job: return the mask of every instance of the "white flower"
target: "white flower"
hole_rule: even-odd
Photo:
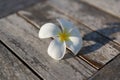
[[[82,39],[80,35],[80,33],[78,29],[74,27],[74,25],[70,22],[66,20],[62,19],[57,19],[57,20],[60,24],[60,28],[56,25],[52,23],[47,23],[42,26],[39,32],[39,37],[42,38],[50,38],[50,37],[54,38],[51,42],[48,48],[48,55],[52,57],[54,59],[59,60],[63,58],[65,54],[66,50],[66,47],[70,50],[76,55],[78,53],[82,46]]]

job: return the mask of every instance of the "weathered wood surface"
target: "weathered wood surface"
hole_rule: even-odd
[[[11,53],[8,49],[1,44],[1,41],[0,43],[0,80],[40,80],[40,79],[36,77],[38,76],[36,76],[24,65]]]
[[[12,15],[0,20],[0,39],[12,50],[27,64],[39,75],[44,79],[47,80],[82,80],[86,79],[92,75],[93,75],[94,72],[96,72],[96,70],[82,60],[76,57],[74,57],[69,53],[71,52],[67,52],[67,54],[64,60],[58,61],[53,60],[52,58],[48,56],[47,51],[48,46],[51,40],[51,39],[42,40],[38,38],[38,32],[39,30],[35,28],[35,27],[31,25],[23,19],[14,14],[15,15]],[[47,19],[41,18],[41,22],[42,22]],[[47,14],[46,18],[48,16]]]
[[[43,0],[42,2],[32,7],[26,9],[19,12],[19,16],[15,14],[12,15],[4,18],[5,19],[0,19],[0,39],[22,60],[38,75],[42,77],[43,79],[48,80],[85,80],[92,76],[97,70],[85,62],[86,61],[91,64],[98,68],[100,68],[120,53],[119,51],[119,47],[115,45],[112,41],[106,38],[107,37],[111,38],[111,39],[119,44],[120,42],[120,29],[119,25],[120,20],[91,6],[79,0],[62,0],[58,1],[54,0],[45,1]],[[49,22],[54,22],[57,24],[55,20],[57,18],[63,18],[71,20],[78,28],[80,31],[84,41],[83,45],[84,45],[82,49],[77,56],[77,57],[72,55],[70,51],[67,51],[65,56],[63,60],[57,61],[54,60],[47,55],[47,49],[51,40],[51,39],[42,40],[38,38],[38,33],[39,29],[44,23]],[[6,67],[11,69],[12,70],[7,71],[8,73],[6,73],[8,78],[15,80],[18,78],[24,80],[30,80],[29,77],[33,80],[37,80],[36,76],[32,74],[18,59],[12,57],[14,57],[15,56],[10,57],[13,54],[10,52],[5,48],[6,49],[5,51],[11,54],[10,56],[8,55],[7,54],[1,55],[0,53],[0,59],[1,59],[2,66],[6,66],[2,62],[4,62],[4,60],[6,64],[8,59],[5,60],[4,55],[6,55],[11,58],[9,58],[10,62],[14,62],[13,61],[14,58],[15,62],[8,65],[11,67]],[[24,8],[25,5],[30,5],[35,3],[39,0],[26,1],[28,0],[18,0],[18,2],[14,1],[13,2],[12,4],[6,5],[6,4],[10,2],[11,4],[11,0],[9,0],[2,3],[0,3],[0,14],[1,12],[0,18],[20,9]],[[90,79],[93,79],[98,80],[99,76],[99,75],[103,76],[104,71],[104,67],[100,72],[98,72],[95,76]],[[21,74],[12,74],[16,76],[15,79],[12,79],[13,77],[9,76],[9,72],[12,73],[16,72],[16,71]],[[15,69],[20,69],[15,71],[14,71],[13,67],[17,67],[13,65],[10,65],[15,63],[20,66]],[[5,73],[4,69],[5,67],[1,69],[1,73]],[[119,63],[118,64],[116,63],[115,67],[118,69]],[[4,80],[8,79],[3,75],[2,75]],[[113,76],[113,78],[119,79],[119,77]],[[96,31],[102,34],[102,36],[97,33],[94,31]],[[2,5],[2,8],[5,4],[5,9],[1,8]],[[29,75],[28,78],[27,78],[23,76]],[[3,44],[1,49],[0,47],[0,52],[3,47],[4,47]],[[114,68],[111,72],[115,72]],[[105,76],[109,73],[105,72]],[[103,36],[104,34],[106,37]],[[111,69],[112,67],[108,68]],[[118,74],[115,75],[119,75],[119,72]],[[20,5],[18,4],[21,3]],[[82,60],[84,59],[85,61]]]
[[[16,0],[0,0],[0,18],[1,18],[8,15],[10,15],[11,13],[14,13],[17,12],[17,11],[22,9],[26,7],[28,7],[34,4],[39,2],[39,1],[42,1],[42,0],[29,0],[29,1],[28,0],[17,0],[17,1]],[[44,0],[43,1],[44,1]]]
[[[120,0],[108,0],[110,1],[106,0],[81,0],[84,1],[98,8],[111,14],[115,16],[120,18]]]
[[[79,0],[58,0],[60,1],[53,0],[49,0],[49,4],[52,6],[53,6],[59,10],[60,11],[76,20],[85,25],[93,30],[98,32],[107,37],[108,37],[113,40],[119,44],[120,44],[120,19],[116,18],[93,7]],[[94,1],[94,2],[101,1],[102,0],[99,0],[95,1],[95,0]],[[88,1],[92,3],[93,1],[90,0]],[[106,1],[107,3],[107,0],[106,0],[105,0],[102,2]],[[101,7],[103,7],[102,5]]]
[[[88,80],[120,80],[120,55],[116,57],[113,61],[108,64],[94,75],[95,76],[93,76]]]
[[[118,54],[119,54],[119,51],[113,47],[109,44],[111,41],[107,39],[106,38],[101,36],[95,32],[94,32],[83,25],[81,24],[76,23],[75,21],[71,20],[76,25],[80,31],[84,41],[82,50],[81,50],[78,55],[80,58],[82,54],[88,61],[90,61],[94,66],[95,64],[98,68],[103,67],[101,66],[107,63],[107,62],[113,58]],[[52,20],[56,20],[56,18],[63,18],[68,19],[68,18],[64,16],[64,15],[57,11],[52,7],[48,6],[50,5],[45,5],[39,4],[37,5],[36,5],[25,10],[19,12],[20,15],[33,24],[37,27],[38,26],[39,28],[39,26],[41,27],[44,23],[49,22],[56,22]],[[70,18],[69,19],[70,21]]]

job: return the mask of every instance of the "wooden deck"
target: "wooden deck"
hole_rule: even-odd
[[[106,0],[28,0],[5,0],[0,2],[0,80],[120,80],[120,24],[120,10],[119,6],[120,4],[120,0]],[[83,39],[83,47],[77,56],[73,56],[70,51],[67,51],[65,56],[63,60],[58,61],[54,60],[48,56],[47,51],[48,46],[51,40],[51,39],[42,40],[38,38],[38,32],[41,26],[47,22],[52,22],[56,23],[56,18],[62,18],[67,19],[74,23],[78,28],[80,32]]]

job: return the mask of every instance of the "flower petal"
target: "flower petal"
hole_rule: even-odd
[[[77,54],[80,50],[82,47],[82,38],[80,37],[69,37],[70,41],[67,41],[66,44],[69,50],[70,49],[76,56]]]
[[[69,21],[64,19],[58,19],[56,20],[60,23],[62,30],[67,30],[68,31],[72,29],[74,25],[72,25],[74,24]]]
[[[82,47],[82,40],[79,30],[77,28],[73,28],[70,33],[70,38],[69,36],[70,41],[66,42],[67,45],[70,50],[76,55]]]
[[[79,29],[75,27],[76,28],[72,28],[71,32],[70,30],[70,35],[76,37],[81,37]]]
[[[63,58],[65,54],[66,49],[66,45],[65,42],[60,42],[60,40],[56,39],[54,39],[50,44],[48,48],[48,55],[52,57],[54,59],[59,60]]]
[[[39,38],[47,38],[56,36],[60,31],[59,27],[52,23],[48,23],[44,24],[41,28],[39,32]]]

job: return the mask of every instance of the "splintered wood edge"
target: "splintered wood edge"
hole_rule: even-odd
[[[97,72],[92,76],[87,80],[102,80],[100,79],[109,80],[114,80],[114,79],[118,80],[120,77],[119,78],[119,73],[120,69],[119,68],[120,54],[113,59],[115,60],[111,60],[108,65],[107,63],[102,69]],[[109,75],[109,76],[108,77],[108,75]]]

